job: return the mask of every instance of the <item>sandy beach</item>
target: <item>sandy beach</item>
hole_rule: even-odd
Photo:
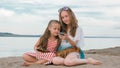
[[[100,49],[94,50],[96,49],[90,50],[85,51],[86,58],[89,57],[91,57],[101,61],[103,63],[100,65],[94,65],[88,64],[73,66],[69,68],[73,68],[120,68],[120,47],[113,47],[115,48]],[[19,57],[10,57],[0,58],[0,68],[68,68],[67,66],[61,66],[49,65],[45,66],[47,65],[33,65],[26,67],[20,65],[23,63],[23,60],[21,56]]]

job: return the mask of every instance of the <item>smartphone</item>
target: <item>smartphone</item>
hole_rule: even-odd
[[[64,36],[66,34],[63,32],[59,32],[61,33],[59,34]]]

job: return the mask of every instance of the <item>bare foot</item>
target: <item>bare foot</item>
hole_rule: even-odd
[[[24,66],[28,66],[31,65],[26,62],[25,62],[21,65]]]
[[[99,61],[92,58],[88,58],[88,63],[95,65],[99,65],[103,63]]]
[[[25,62],[21,65],[24,66],[29,66],[33,64],[42,64],[48,61],[46,60],[40,60],[42,61],[32,62]]]
[[[47,60],[41,60],[34,63],[37,64],[43,64],[49,61]]]

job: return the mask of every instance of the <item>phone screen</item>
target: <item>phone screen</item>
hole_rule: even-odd
[[[65,33],[64,32],[60,32],[60,35],[64,35]]]

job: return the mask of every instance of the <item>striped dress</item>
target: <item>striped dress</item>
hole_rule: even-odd
[[[49,61],[44,64],[50,64],[52,62],[52,58],[56,56],[55,52],[56,54],[57,44],[57,40],[54,41],[48,40],[47,49],[47,50],[51,52],[42,53],[44,52],[28,52],[24,54],[26,54],[34,57],[38,59],[39,60],[44,59]]]

